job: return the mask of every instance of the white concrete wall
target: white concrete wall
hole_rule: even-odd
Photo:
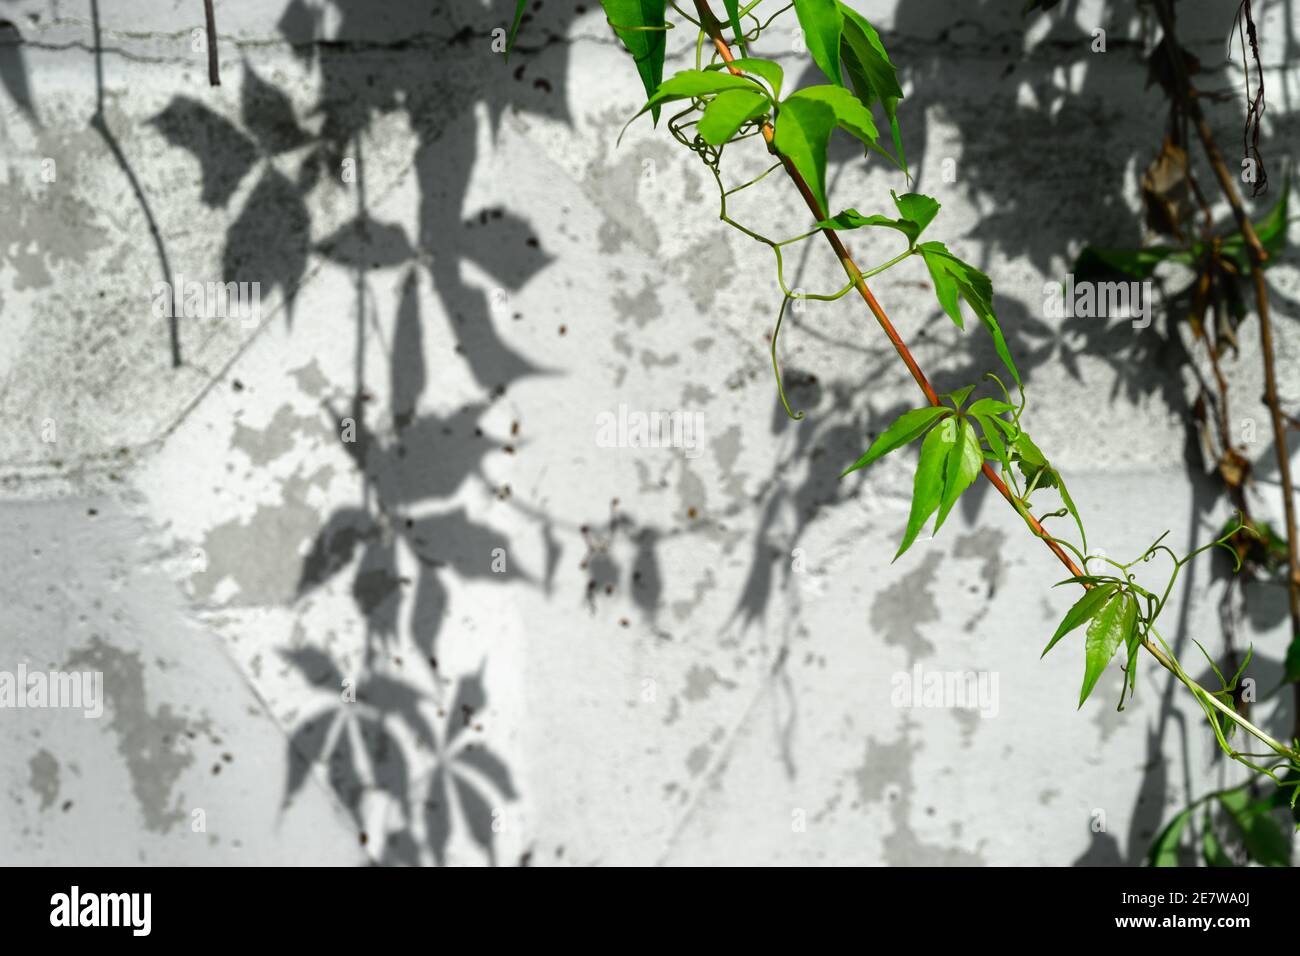
[[[1185,800],[1234,777],[1187,697],[1144,661],[1135,702],[1117,714],[1118,669],[1079,713],[1080,642],[1037,657],[1072,598],[1049,587],[1063,574],[1007,507],[977,486],[939,534],[890,564],[906,518],[914,452],[840,483],[834,476],[918,394],[859,301],[811,304],[782,330],[781,353],[800,423],[787,422],[775,397],[767,341],[778,304],[768,251],[719,224],[711,182],[696,160],[643,119],[615,140],[643,94],[596,4],[544,2],[507,66],[486,36],[512,5],[391,1],[217,3],[223,86],[212,90],[191,39],[202,5],[146,0],[101,5],[102,92],[89,3],[24,0],[6,10],[19,36],[4,38],[0,288],[1,666],[101,670],[108,700],[100,720],[49,710],[4,710],[0,862],[242,862],[1071,864],[1138,861],[1160,823]],[[1043,317],[1042,283],[1061,279],[1084,242],[1138,243],[1136,180],[1159,144],[1164,102],[1146,86],[1139,24],[1106,4],[1071,4],[1024,27],[1018,0],[972,3],[860,1],[906,78],[902,120],[917,187],[945,204],[931,232],[993,277],[1001,321],[1028,377],[1030,431],[1068,477],[1095,546],[1130,556],[1167,528],[1175,548],[1202,542],[1228,517],[1187,436],[1191,380],[1166,325],[1068,324]],[[996,362],[983,331],[957,332],[938,309],[923,272],[909,262],[872,285],[940,389],[968,384]],[[262,322],[181,320],[179,369],[151,298],[167,271],[201,281],[262,280]],[[915,668],[997,675],[996,714],[893,706],[892,678]],[[702,415],[699,454],[598,445],[597,416],[621,407]],[[1269,66],[1266,153],[1278,186],[1295,131],[1295,74],[1280,67],[1292,23],[1274,3],[1262,26]],[[1230,367],[1236,426],[1253,419],[1261,509],[1278,508],[1253,320]],[[1219,578],[1206,560],[1167,613],[1166,634],[1198,673],[1193,637],[1220,651]],[[883,212],[900,178],[842,148],[832,171],[833,205]],[[1284,396],[1300,398],[1295,257],[1273,269]],[[1277,596],[1260,591],[1247,624],[1262,688],[1277,683],[1286,636]],[[1221,66],[1230,17],[1221,4],[1183,2],[1184,37],[1209,72]],[[809,226],[795,193],[774,176],[737,210],[785,236]],[[837,285],[835,263],[815,244],[788,264],[805,289]],[[763,48],[801,81],[789,14]],[[852,236],[864,265],[893,254],[887,239]],[[359,417],[368,450],[340,441],[341,417]],[[1238,142],[1237,112],[1218,109],[1226,151]],[[671,69],[688,65],[689,35],[673,33]],[[1289,727],[1288,706],[1261,708],[1268,727]],[[1108,52],[1088,52],[1094,26],[1108,29]],[[356,705],[339,700],[343,679],[362,684]],[[122,161],[93,122],[99,105]],[[1232,67],[1205,84],[1236,89]],[[332,767],[301,760],[334,749]]]

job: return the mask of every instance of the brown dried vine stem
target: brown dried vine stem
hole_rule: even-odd
[[[835,231],[827,228],[821,230],[857,290],[931,405],[941,405],[937,394],[902,338],[868,287],[859,268]],[[1142,640],[1143,646],[1157,661],[1191,689],[1198,698],[1238,724],[1281,756],[1300,760],[1295,752],[1278,742],[1243,716],[1225,705],[1194,681],[1148,637]],[[983,474],[1067,569],[1072,577],[1080,577],[1085,574],[1058,543],[1049,536],[1036,518],[1018,506],[1010,490],[986,461],[982,468]],[[734,66],[734,57],[707,0],[694,0],[700,24],[731,73],[741,76],[741,71]],[[776,154],[816,220],[824,220],[826,216],[804,179],[788,158],[777,153],[773,144],[775,132],[770,123],[762,122],[761,133],[770,151]],[[1260,245],[1252,230],[1255,246]]]
[[[211,86],[220,86],[220,82],[217,43],[217,33],[215,23],[214,0],[204,0],[204,5],[207,45],[209,82]]]
[[[1283,502],[1288,561],[1287,589],[1292,639],[1300,639],[1300,556],[1298,552],[1296,504],[1288,444],[1286,415],[1281,408],[1277,392],[1276,364],[1269,295],[1263,272],[1264,265],[1269,259],[1243,206],[1235,181],[1227,166],[1200,105],[1197,91],[1192,87],[1177,38],[1175,17],[1170,0],[1157,0],[1156,7],[1184,105],[1201,142],[1203,150],[1244,239],[1251,266],[1252,281],[1260,332],[1265,387],[1264,402],[1269,410]],[[1300,737],[1300,682],[1295,687],[1296,710],[1293,736]],[[1257,52],[1257,40],[1252,22],[1251,38]]]

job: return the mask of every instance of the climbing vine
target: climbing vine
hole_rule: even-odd
[[[1220,791],[1192,804],[1163,831],[1151,853],[1154,864],[1174,863],[1181,831],[1194,812],[1216,804],[1236,823],[1254,860],[1285,865],[1266,810],[1295,802],[1300,794],[1300,739],[1278,740],[1252,722],[1236,699],[1251,653],[1229,678],[1198,642],[1221,686],[1213,691],[1194,680],[1156,626],[1184,567],[1199,555],[1216,548],[1227,550],[1240,570],[1245,542],[1262,539],[1263,527],[1241,512],[1212,542],[1180,555],[1158,538],[1130,561],[1119,561],[1089,547],[1084,521],[1060,473],[1024,427],[1029,397],[995,312],[992,280],[936,239],[921,240],[937,219],[942,204],[922,193],[890,191],[893,213],[845,208],[833,214],[827,179],[827,151],[834,134],[847,135],[898,173],[904,187],[912,183],[900,135],[899,107],[904,95],[893,63],[873,25],[839,0],[795,0],[760,20],[757,1],[724,0],[725,27],[705,0],[694,0],[693,10],[658,0],[602,0],[608,23],[633,60],[648,99],[630,123],[648,114],[656,125],[665,111],[668,134],[702,161],[718,188],[720,221],[772,250],[780,302],[770,343],[775,386],[786,413],[796,421],[805,417],[789,401],[780,376],[779,337],[787,307],[795,300],[832,301],[857,291],[929,403],[900,415],[840,477],[916,441],[921,444],[907,526],[895,560],[904,554],[931,520],[936,535],[959,497],[983,474],[1069,572],[1061,584],[1084,589],[1045,644],[1044,656],[1062,642],[1083,643],[1084,672],[1078,704],[1084,706],[1105,670],[1116,662],[1123,672],[1118,707],[1135,691],[1143,653],[1172,674],[1202,709],[1217,744],[1231,759],[1277,784],[1276,795],[1259,802],[1246,787]],[[919,258],[942,310],[960,330],[971,313],[989,336],[1011,384],[997,372],[944,395],[936,393],[866,281]],[[1089,249],[1083,262],[1145,279],[1164,261],[1256,276],[1286,238],[1287,186],[1273,213],[1255,226],[1234,203],[1238,230],[1226,236],[1207,234],[1178,247],[1119,250]],[[775,171],[783,170],[807,205],[810,221],[790,238],[774,239],[732,216],[727,200],[741,191],[772,184]],[[785,93],[782,66],[758,55],[764,33],[775,20],[792,12],[823,82]],[[829,244],[847,279],[836,289],[812,293],[790,288],[783,268],[789,249],[820,236]],[[838,236],[859,228],[896,232],[905,246],[869,269],[860,269]],[[663,77],[667,43],[676,25],[670,14],[694,29],[694,67]],[[766,150],[772,160],[758,176],[730,184],[724,160],[732,149]],[[1251,103],[1252,130],[1245,149],[1256,162],[1262,95]],[[1227,858],[1211,827],[1204,829],[1205,860],[1216,865]],[[1204,124],[1193,96],[1181,105],[1193,123]],[[1257,60],[1257,39],[1247,3],[1242,13]],[[1157,582],[1150,575],[1162,563],[1168,570]],[[1031,0],[1025,11],[1055,4]],[[1175,54],[1170,69],[1186,69]]]

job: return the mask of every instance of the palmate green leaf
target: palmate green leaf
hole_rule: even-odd
[[[922,444],[920,458],[915,476],[912,503],[904,539],[893,560],[897,560],[912,544],[922,528],[941,503],[947,457],[956,442],[956,429],[952,427],[938,427],[930,430]]]
[[[841,478],[853,471],[864,467],[881,457],[909,443],[924,434],[927,429],[942,417],[952,414],[948,409],[936,406],[931,406],[906,412],[893,422],[873,443],[868,450],[857,462],[841,473]]]
[[[1154,867],[1176,867],[1180,865],[1179,854],[1179,845],[1181,836],[1191,817],[1193,808],[1189,807],[1173,818],[1152,844],[1148,857],[1149,864]]]
[[[837,87],[822,85],[805,88],[791,94],[781,104],[776,128],[774,144],[779,152],[789,158],[808,185],[818,203],[819,211],[824,215],[827,205],[825,186],[826,157],[830,134],[836,126],[843,128],[871,148],[876,148],[877,132],[869,112],[847,90]]]
[[[770,101],[765,95],[757,91],[735,89],[720,93],[709,103],[699,121],[697,129],[702,139],[711,145],[720,146],[732,138],[744,123],[767,112],[770,108]]]
[[[975,431],[968,418],[960,416],[956,427],[958,432],[954,446],[949,452],[940,507],[934,526],[934,534],[938,533],[948,514],[959,497],[976,479],[981,471],[983,456]]]
[[[1266,799],[1254,801],[1245,788],[1218,794],[1218,800],[1241,833],[1247,853],[1252,860],[1266,866],[1289,867],[1291,852],[1290,839],[1270,815],[1271,803]]]
[[[743,54],[747,54],[744,33],[740,18],[740,7],[739,0],[723,0],[730,24],[733,30],[735,42]]]
[[[666,43],[665,18],[666,0],[601,0],[601,5],[615,33],[633,58],[647,95],[652,96],[662,81]],[[655,123],[659,119],[659,109],[657,104],[650,109]]]
[[[1086,633],[1085,648],[1085,673],[1079,701],[1080,709],[1094,688],[1100,676],[1118,649],[1136,625],[1136,604],[1128,592],[1116,592],[1092,618]]]
[[[839,6],[843,21],[841,48],[841,60],[854,90],[865,107],[870,108],[876,100],[880,101],[890,126],[898,166],[907,174],[907,168],[897,115],[897,106],[903,95],[896,71],[874,27],[855,10],[841,2]]]
[[[803,32],[809,52],[817,65],[829,80],[838,87],[843,85],[840,67],[840,43],[844,20],[838,3],[834,0],[795,0],[794,4],[797,17]]]
[[[959,328],[965,328],[958,297],[964,298],[992,336],[995,350],[1019,386],[1022,382],[992,308],[992,282],[986,275],[950,253],[943,243],[931,240],[918,246],[929,270],[940,305]]]
[[[730,65],[744,73],[759,77],[766,82],[771,89],[774,98],[779,99],[782,91],[784,72],[782,67],[774,61],[755,57],[745,57],[733,60]],[[718,71],[727,69],[728,63],[717,63],[705,68],[711,71]]]
[[[1087,621],[1091,620],[1102,608],[1114,593],[1118,585],[1110,584],[1090,588],[1069,610],[1040,656],[1042,658],[1065,636]]]

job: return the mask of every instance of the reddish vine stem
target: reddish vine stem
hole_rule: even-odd
[[[836,231],[826,228],[822,232],[862,298],[931,405],[941,406],[942,402],[899,333],[878,302],[863,278],[861,272]],[[986,461],[982,467],[983,474],[1007,502],[1023,516],[1035,533],[1075,578],[1085,573],[1062,547],[1049,536],[1037,518],[1016,506],[1014,496],[1000,477]],[[721,29],[706,0],[694,0],[701,23],[730,72],[738,75],[742,72],[733,65],[734,57]],[[821,221],[827,217],[805,180],[787,157],[777,153],[782,164],[816,220]],[[761,128],[761,133],[770,150],[775,153],[773,127],[765,121]],[[1149,647],[1160,659],[1164,656],[1153,646]]]
[[[210,86],[220,86],[220,82],[217,43],[217,33],[215,23],[214,0],[204,0],[204,6],[207,41],[208,69]]]

